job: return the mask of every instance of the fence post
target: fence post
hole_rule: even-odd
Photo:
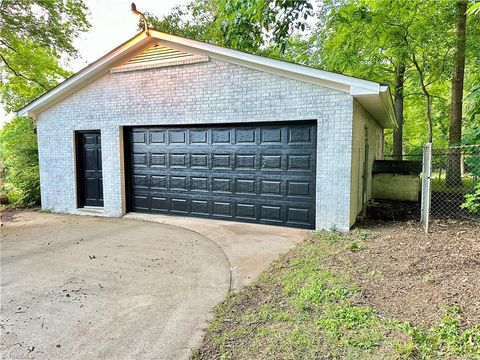
[[[429,232],[429,219],[431,204],[431,182],[432,160],[432,143],[426,143],[423,148],[422,173],[422,180],[421,203],[421,221],[424,226],[426,234]]]

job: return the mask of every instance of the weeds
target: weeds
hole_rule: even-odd
[[[194,355],[194,359],[283,359],[287,358],[308,359],[330,358],[335,359],[389,359],[410,358],[433,359],[456,356],[465,359],[480,358],[480,325],[469,329],[460,329],[461,313],[458,307],[447,308],[443,321],[429,329],[420,329],[409,324],[379,316],[373,307],[357,305],[355,299],[360,288],[348,275],[344,268],[329,265],[328,258],[335,257],[346,248],[353,251],[361,251],[370,233],[359,230],[348,234],[317,232],[271,266],[254,285],[236,294],[232,294],[216,308],[216,316],[210,327],[203,347]]]

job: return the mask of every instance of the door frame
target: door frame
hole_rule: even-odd
[[[124,188],[125,204],[125,212],[127,213],[132,211],[133,207],[133,202],[132,179],[132,168],[131,153],[130,134],[132,130],[135,126],[122,126],[123,144],[123,159],[124,169],[123,173],[125,186]]]
[[[95,129],[91,130],[74,130],[75,152],[75,159],[76,181],[76,191],[77,199],[76,204],[78,209],[85,208],[85,177],[84,170],[85,164],[84,160],[83,143],[83,135],[90,133],[97,133],[101,135],[101,129]],[[103,155],[102,158],[103,161]]]

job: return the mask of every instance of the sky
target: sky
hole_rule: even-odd
[[[74,43],[79,52],[80,58],[71,60],[66,67],[76,72],[130,38],[138,32],[137,25],[138,21],[138,17],[130,12],[131,4],[131,0],[85,0],[86,5],[89,7],[90,13],[89,19],[92,26],[89,32],[82,34],[80,38],[76,39]],[[138,11],[147,11],[160,17],[169,13],[173,6],[187,4],[190,0],[135,0]],[[5,114],[0,103],[0,127],[11,118],[13,114]]]

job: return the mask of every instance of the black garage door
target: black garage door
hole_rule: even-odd
[[[314,122],[289,122],[285,123],[190,127],[153,127],[131,128],[127,133],[129,164],[129,208],[135,212],[164,213],[309,228],[313,228],[315,220],[315,188],[316,126]]]

